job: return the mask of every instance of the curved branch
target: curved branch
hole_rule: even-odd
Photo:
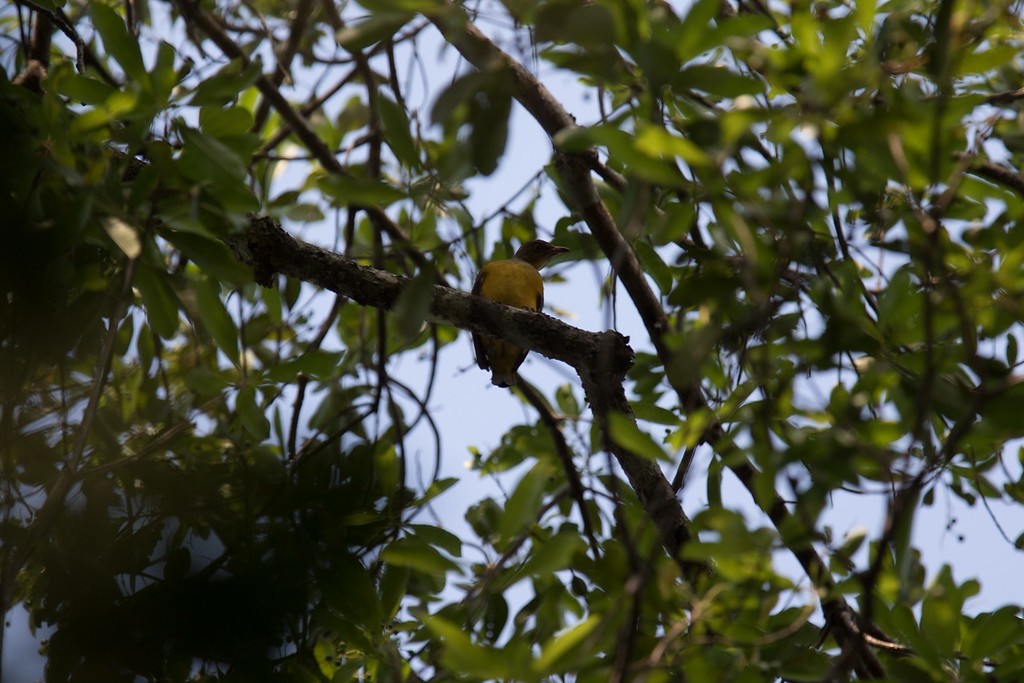
[[[655,462],[641,457],[608,437],[607,422],[609,413],[615,411],[633,418],[623,387],[625,375],[632,363],[633,353],[624,336],[613,331],[595,333],[578,329],[537,311],[525,310],[490,301],[442,285],[431,285],[431,305],[424,319],[495,337],[572,366],[579,375],[587,399],[604,435],[605,447],[615,456],[660,535],[663,544],[672,556],[678,558],[680,548],[692,537],[690,523],[664,474]],[[258,283],[268,286],[276,273],[293,277],[344,296],[362,305],[391,311],[411,280],[391,273],[363,266],[338,254],[298,240],[286,233],[272,218],[258,217],[252,219],[248,232],[230,239],[230,244],[240,260],[252,268]],[[690,578],[708,570],[703,564],[681,561],[681,565]]]
[[[599,194],[591,174],[596,151],[568,153],[556,150],[555,164],[575,210],[582,216],[635,305],[666,372],[665,377],[679,398],[680,405],[687,413],[709,407],[700,384],[690,381],[680,369],[681,364],[690,364],[690,359],[679,358],[664,337],[669,328],[668,318],[659,299],[649,285],[637,256],[616,225],[614,219]],[[553,141],[559,133],[575,125],[575,120],[538,79],[475,27],[462,10],[448,2],[446,12],[432,16],[431,20],[449,42],[476,68],[483,70],[496,63],[503,65],[511,75],[514,97],[537,121]],[[857,624],[859,617],[841,596],[836,596],[834,582],[826,564],[809,543],[791,543],[790,549],[823,597],[823,611],[837,641],[855,660],[855,667],[863,676],[880,677],[885,672],[872,653],[866,649],[864,630]],[[756,500],[760,500],[755,481],[761,473],[730,442],[722,438],[724,433],[720,420],[712,418],[701,439],[714,447]],[[631,483],[638,492],[667,490],[672,503],[666,509],[679,505],[664,474],[657,468],[657,482],[635,481],[624,464]],[[792,516],[780,497],[776,497],[762,506],[778,529]],[[599,421],[612,409],[630,414],[624,397],[621,404],[591,405]],[[663,498],[643,501],[657,522]],[[580,376],[589,397],[588,377],[581,371]],[[621,464],[624,458],[615,453]]]
[[[556,166],[566,185],[575,204],[574,208],[584,219],[636,307],[659,356],[666,368],[666,377],[679,397],[681,407],[688,412],[708,406],[699,387],[677,378],[672,370],[674,354],[665,342],[664,335],[669,329],[668,318],[657,296],[648,283],[638,257],[618,229],[613,218],[599,195],[591,173],[596,161],[596,152],[584,153],[556,153]],[[483,70],[496,63],[501,64],[510,75],[515,99],[530,113],[552,140],[561,132],[576,125],[575,119],[536,77],[500,48],[469,21],[465,13],[449,3],[448,11],[429,17],[446,38],[476,68]],[[721,426],[713,421],[703,437],[710,443],[721,435]]]
[[[1002,165],[986,161],[972,163],[969,172],[1010,189],[1024,197],[1024,175],[1012,169]],[[956,155],[960,158],[967,155]]]

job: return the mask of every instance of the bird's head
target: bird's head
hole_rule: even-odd
[[[568,252],[568,248],[554,245],[540,239],[535,239],[526,242],[520,246],[515,255],[515,258],[525,261],[533,266],[538,270],[544,267],[554,257],[560,254]]]

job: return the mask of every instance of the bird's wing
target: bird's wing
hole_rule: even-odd
[[[471,336],[477,364],[480,369],[485,370],[490,370],[490,362],[486,352],[486,348],[482,336],[473,332]],[[479,296],[480,295],[487,266],[480,270],[475,279],[473,287],[471,291],[473,295]]]

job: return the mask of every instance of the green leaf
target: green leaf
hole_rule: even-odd
[[[339,206],[375,206],[383,208],[395,202],[407,198],[407,194],[401,190],[376,179],[334,175],[319,177],[316,182],[318,188],[336,200],[335,204]]]
[[[184,175],[198,184],[210,187],[210,194],[228,211],[243,213],[257,210],[260,206],[247,183],[248,171],[245,163],[234,150],[215,138],[188,127],[180,126],[179,132],[184,142],[184,146],[179,160],[179,167]]]
[[[554,473],[554,467],[546,462],[538,462],[532,469],[523,476],[507,503],[500,521],[499,533],[504,541],[510,542],[521,533],[529,525],[535,522],[543,501],[544,492]]]
[[[601,124],[589,127],[574,127],[563,130],[556,134],[553,141],[557,149],[570,152],[587,150],[594,146],[607,148],[610,157],[627,166],[628,171],[643,180],[668,187],[684,188],[688,184],[674,164],[665,161],[660,152],[653,157],[648,146],[643,149],[637,146],[635,136],[612,125]]]
[[[803,651],[799,651],[784,660],[780,674],[781,679],[785,681],[814,683],[827,679],[831,666],[830,658],[824,653],[812,650],[808,648]]]
[[[219,394],[224,390],[231,386],[233,379],[224,372],[214,372],[204,368],[200,367],[192,370],[185,376],[185,382],[187,387],[201,396],[207,397]]]
[[[573,531],[561,531],[542,543],[535,542],[533,552],[527,561],[516,572],[516,581],[527,578],[533,578],[565,569],[569,567],[577,553],[582,553],[586,551],[587,544],[579,534]]]
[[[615,43],[617,36],[615,17],[608,7],[595,3],[550,2],[539,5],[535,22],[537,40],[543,42],[554,41],[575,44],[600,51]]]
[[[445,557],[435,548],[416,536],[406,536],[396,540],[386,547],[381,554],[382,559],[397,566],[405,567],[429,574],[441,576],[450,571],[458,571],[459,567],[456,563]]]
[[[157,49],[155,63],[149,72],[153,102],[162,107],[166,107],[174,89],[185,74],[179,73],[175,66],[177,52],[173,45],[165,41],[161,41]]]
[[[759,13],[742,13],[735,16],[726,18],[719,16],[715,17],[716,26],[710,27],[699,36],[699,43],[694,47],[697,51],[694,57],[704,52],[719,50],[723,44],[735,44],[737,36],[747,45],[752,47],[756,44],[749,40],[749,36],[754,36],[763,31],[771,31],[775,24],[772,17]],[[689,25],[689,17],[685,23]],[[677,54],[680,48],[676,48]]]
[[[551,675],[565,669],[568,660],[591,636],[601,624],[602,619],[600,615],[595,614],[552,639],[543,646],[541,654],[535,663],[535,669],[542,675]]]
[[[722,504],[722,483],[724,471],[724,464],[720,457],[713,457],[709,463],[706,484],[706,490],[709,507],[713,509],[721,508]]]
[[[223,303],[220,296],[220,284],[214,279],[207,277],[200,277],[196,283],[197,297],[197,305],[202,325],[208,331],[220,350],[237,366],[239,364],[238,329]]]
[[[327,380],[339,375],[338,368],[346,352],[330,352],[320,349],[316,349],[300,356],[274,365],[268,368],[266,375],[267,379],[274,382],[294,382],[300,373],[317,380]]]
[[[1024,642],[1024,621],[1019,617],[1020,608],[1013,605],[1006,605],[992,613],[980,615],[974,619],[965,639],[964,654],[971,660],[980,661],[985,658],[998,657],[1006,647],[1016,643]]]
[[[228,63],[216,73],[209,77],[203,79],[195,89],[190,100],[190,104],[201,107],[209,105],[222,106],[235,102],[242,91],[252,86],[262,74],[262,67],[257,59],[246,65],[238,58]]]
[[[923,603],[921,617],[921,631],[931,647],[941,658],[951,658],[955,656],[959,637],[959,625],[960,615],[949,595],[929,595]]]
[[[345,552],[332,559],[329,571],[318,572],[317,584],[329,606],[349,621],[359,626],[369,635],[378,633],[383,623],[384,613],[375,584],[369,572],[357,558]]]
[[[435,280],[434,273],[427,271],[423,271],[415,276],[400,292],[393,309],[396,331],[405,342],[411,341],[417,337],[423,329],[433,301],[433,287]]]
[[[258,401],[255,387],[251,384],[245,384],[239,388],[236,399],[236,408],[243,427],[258,443],[267,439],[270,433],[270,423]]]
[[[958,75],[977,74],[985,73],[1008,63],[1015,59],[1020,53],[1020,45],[1010,44],[992,46],[988,49],[980,48],[966,51],[958,60],[956,70]]]
[[[410,572],[409,568],[391,564],[385,564],[380,583],[380,603],[384,620],[392,620],[400,608],[409,583]]]
[[[640,239],[635,242],[636,252],[645,273],[652,278],[663,295],[668,295],[672,290],[674,283],[672,269],[662,260],[660,256],[646,240]]]
[[[337,655],[335,645],[325,638],[318,638],[314,646],[313,652],[313,656],[318,666],[320,672],[328,679],[332,679],[339,669],[337,662]]]
[[[159,231],[160,235],[181,250],[183,254],[206,274],[229,287],[239,287],[252,281],[253,277],[251,270],[239,262],[225,243],[219,240],[200,234],[162,227]],[[169,221],[176,228],[182,224],[176,219]]]
[[[580,415],[580,408],[571,384],[563,384],[556,389],[555,396],[556,403],[560,411],[565,415],[574,417]]]
[[[482,635],[487,641],[493,644],[500,638],[505,625],[507,622],[509,611],[508,604],[501,593],[493,593],[488,596],[485,611],[481,626]]]
[[[457,109],[472,98],[475,94],[487,86],[486,77],[478,72],[472,71],[453,81],[436,99],[431,109],[430,119],[432,123],[442,125],[453,118]]]
[[[74,135],[91,132],[109,126],[113,122],[134,112],[139,105],[140,94],[133,91],[120,90],[113,93],[101,104],[73,119],[67,131]]]
[[[480,173],[487,175],[494,171],[506,147],[512,96],[512,77],[507,67],[499,63],[489,66],[485,71],[469,73],[457,79],[438,96],[431,111],[431,120],[453,129],[464,123],[470,125],[470,135],[467,147],[472,161]]]
[[[101,105],[118,92],[116,88],[102,81],[83,74],[71,73],[57,80],[57,92],[67,98],[77,103],[89,105]]]
[[[103,40],[104,46],[109,54],[114,57],[130,80],[142,85],[149,85],[149,75],[142,58],[138,42],[128,31],[124,21],[112,8],[105,4],[98,2],[92,2],[88,6],[93,23]]]
[[[374,476],[374,490],[387,497],[399,489],[400,466],[397,453],[393,443],[383,440],[377,444],[374,450],[373,466]]]
[[[377,100],[378,110],[383,126],[384,139],[400,162],[407,167],[417,170],[420,166],[420,160],[416,145],[411,133],[412,126],[405,112],[396,102],[384,96],[379,96]]]
[[[468,507],[464,516],[466,521],[476,534],[482,539],[489,542],[493,539],[500,522],[502,513],[501,508],[493,498],[487,497]]]
[[[239,136],[249,133],[253,123],[253,117],[249,110],[243,107],[237,106],[222,107],[218,106],[206,106],[201,108],[199,118],[201,130],[207,135],[217,138],[222,138],[232,136]]]
[[[856,16],[858,25],[863,32],[870,33],[874,23],[877,0],[856,0]]]
[[[349,25],[337,32],[335,37],[338,43],[348,52],[356,52],[364,49],[376,43],[391,37],[413,17],[411,13],[403,11],[392,12],[378,11],[368,18],[360,22]]]
[[[915,342],[920,338],[920,326],[919,322],[922,309],[922,299],[908,266],[898,270],[893,276],[878,301],[880,325],[887,335],[902,343]]]
[[[680,419],[678,415],[671,410],[662,407],[647,401],[639,401],[630,403],[637,419],[662,425],[671,426],[676,426],[680,424]]]
[[[1024,413],[1024,382],[1017,382],[987,401],[980,412],[980,416],[985,425],[999,429],[1006,439],[1024,434],[1024,425],[1020,418]]]
[[[416,524],[410,524],[409,529],[410,533],[431,545],[441,548],[454,557],[460,557],[462,552],[462,542],[460,538],[454,534],[441,528],[436,526]]]
[[[108,235],[129,259],[135,259],[141,254],[142,246],[137,230],[133,227],[118,217],[108,216],[101,219],[101,224]]]
[[[445,665],[465,676],[495,680],[507,680],[509,676],[509,668],[500,649],[474,644],[468,634],[463,628],[439,616],[426,615],[423,619],[424,625],[442,642],[441,657]]]
[[[472,159],[479,172],[484,175],[489,175],[496,170],[498,162],[507,147],[512,97],[510,93],[497,88],[490,88],[484,95],[473,100],[469,118],[471,132],[469,141]]]
[[[710,161],[707,155],[697,144],[686,138],[672,134],[660,126],[644,125],[639,130],[635,139],[635,146],[637,150],[655,159],[672,159],[677,157],[691,165],[708,166]]]
[[[635,421],[628,416],[615,412],[609,412],[608,421],[609,436],[616,444],[637,456],[653,461],[669,459],[662,447],[648,434],[639,429]]]
[[[423,494],[421,498],[413,503],[414,506],[419,507],[427,504],[442,494],[456,484],[459,480],[453,477],[448,477],[435,480],[431,483]]]
[[[740,74],[725,67],[700,64],[696,64],[683,68],[676,78],[679,87],[697,90],[726,98],[734,98],[743,95],[755,95],[763,93],[766,85],[759,79],[751,76]]]
[[[176,335],[179,320],[178,315],[179,306],[177,297],[166,281],[166,274],[140,262],[137,268],[135,283],[139,288],[151,327],[161,338],[168,339]]]
[[[919,510],[920,490],[915,488],[906,495],[906,504],[902,513],[896,521],[892,537],[892,548],[896,571],[902,585],[907,586],[911,585],[910,575],[915,565],[916,555],[912,543],[914,521]]]
[[[680,24],[681,31],[675,38],[675,51],[680,63],[684,63],[695,57],[706,49],[704,42],[709,29],[710,22],[718,17],[721,10],[721,4],[719,0],[700,0],[691,5],[684,19]]]
[[[180,161],[181,168],[190,179],[197,181],[209,180],[216,184],[246,180],[247,168],[235,152],[218,140],[206,134],[191,128],[183,127],[179,131],[184,141],[184,145]]]
[[[300,202],[286,207],[282,215],[289,220],[298,223],[315,223],[323,220],[325,216],[320,207],[317,204]]]

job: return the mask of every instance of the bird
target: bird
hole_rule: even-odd
[[[486,299],[525,309],[542,310],[544,301],[543,283],[539,270],[548,264],[553,257],[569,251],[567,247],[557,246],[540,239],[535,239],[523,243],[512,258],[489,263],[480,270],[475,280],[472,293]],[[516,372],[525,359],[528,351],[501,340],[484,335],[473,333],[472,338],[478,366],[484,370],[492,370],[491,383],[499,387],[512,387],[516,382]]]

